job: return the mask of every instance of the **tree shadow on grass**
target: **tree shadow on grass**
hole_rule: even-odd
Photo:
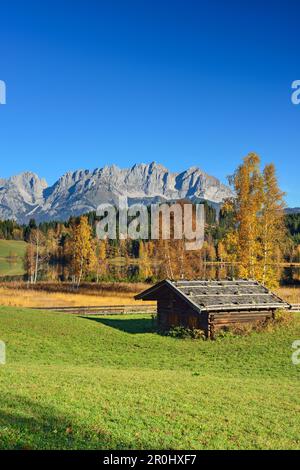
[[[49,405],[43,405],[32,400],[20,396],[2,395],[0,398],[0,449],[26,450],[35,449],[108,449],[117,447],[120,449],[130,448],[130,445],[119,441],[116,443],[109,432],[102,429],[85,429],[80,423],[76,422],[76,417],[59,413],[57,409]]]
[[[152,318],[132,319],[128,318],[124,319],[114,319],[100,318],[88,317],[86,316],[82,318],[100,323],[106,326],[108,326],[124,332],[132,334],[136,334],[151,333],[155,331],[156,327],[155,320]]]

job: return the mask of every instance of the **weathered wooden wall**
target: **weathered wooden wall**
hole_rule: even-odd
[[[168,329],[175,326],[181,326],[189,328],[195,328],[204,330],[207,336],[213,336],[215,332],[225,327],[235,324],[241,324],[263,321],[270,319],[274,316],[274,310],[245,310],[206,312],[199,314],[183,299],[175,293],[168,292],[168,295],[160,295],[157,302],[157,315],[159,328]]]
[[[204,313],[200,315],[183,299],[175,293],[173,294],[168,293],[168,296],[159,298],[157,302],[157,315],[159,327],[166,329],[175,326],[181,326],[189,328],[203,329],[206,333],[208,330],[208,314]]]
[[[210,328],[212,335],[219,330],[225,327],[230,326],[234,324],[241,324],[254,323],[269,320],[275,317],[275,310],[253,310],[249,311],[243,310],[238,311],[225,311],[211,312],[209,316],[209,320]]]

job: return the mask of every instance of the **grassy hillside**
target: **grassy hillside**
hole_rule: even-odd
[[[23,260],[25,255],[26,247],[26,242],[20,241],[0,240],[0,277],[7,276],[15,276],[24,274]]]
[[[300,318],[294,328],[244,337],[226,338],[213,342],[202,342],[162,337],[152,332],[152,319],[143,315],[93,318],[83,318],[53,313],[44,313],[1,307],[0,312],[0,338],[7,344],[7,364],[0,367],[0,448],[78,448],[119,449],[142,448],[147,449],[266,448],[300,448],[300,368],[291,364],[291,343],[300,336]]]
[[[23,257],[25,253],[26,247],[26,242],[22,241],[6,240],[0,240],[0,258],[5,258],[10,257],[12,253],[13,254],[19,257]]]

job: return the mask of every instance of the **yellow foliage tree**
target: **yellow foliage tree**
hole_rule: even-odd
[[[151,263],[148,252],[147,245],[141,240],[139,243],[139,272],[141,279],[146,279],[152,276],[153,273]]]
[[[227,255],[224,243],[221,241],[219,241],[217,247],[217,257],[218,261],[222,263],[222,262],[226,261],[227,257]]]
[[[264,188],[263,207],[260,216],[260,237],[262,253],[261,266],[261,272],[258,278],[263,284],[271,288],[276,287],[278,283],[276,266],[282,259],[282,255],[286,238],[286,230],[284,220],[284,212],[285,204],[283,198],[285,194],[279,189],[274,165],[270,164],[265,167],[263,174]]]
[[[238,261],[238,266],[239,276],[243,278],[255,278],[257,274],[257,260],[259,252],[258,234],[259,236],[258,214],[262,204],[263,196],[263,182],[259,167],[260,161],[258,155],[252,153],[244,158],[243,164],[239,166],[232,178],[232,182],[237,196],[231,202],[231,206],[226,208],[234,211],[235,219],[235,228],[228,234],[226,239],[227,251],[231,256],[231,261]]]
[[[72,240],[73,270],[74,281],[75,281],[78,287],[79,287],[83,277],[95,269],[96,263],[96,259],[94,242],[93,238],[92,229],[89,224],[87,217],[82,216],[80,220],[79,224],[74,227]]]
[[[228,261],[236,262],[239,277],[257,279],[270,288],[276,286],[278,273],[273,264],[279,261],[282,255],[283,243],[285,237],[283,192],[278,188],[274,164],[267,165],[262,174],[260,170],[260,157],[252,152],[244,160],[243,164],[239,166],[231,180],[237,196],[225,204],[225,209],[234,213],[234,228],[225,236],[225,245]]]
[[[96,243],[96,277],[97,283],[98,283],[101,276],[106,272],[107,268],[107,262],[106,258],[107,254],[107,244],[106,240],[98,240]]]

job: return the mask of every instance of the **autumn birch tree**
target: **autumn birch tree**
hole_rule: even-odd
[[[96,243],[96,280],[98,284],[100,277],[102,277],[103,276],[107,269],[107,262],[106,258],[107,254],[106,240],[97,240]]]
[[[263,174],[264,190],[263,206],[260,218],[260,236],[262,256],[261,267],[261,274],[258,279],[265,285],[272,287],[276,287],[277,283],[277,275],[275,267],[275,263],[282,261],[282,254],[286,237],[286,230],[284,220],[284,213],[285,203],[283,199],[285,194],[279,189],[274,164],[270,164],[265,167]]]
[[[239,274],[241,278],[255,278],[257,261],[260,249],[258,241],[259,226],[258,221],[258,214],[262,207],[263,195],[263,182],[259,167],[260,161],[259,156],[251,152],[244,160],[243,164],[239,166],[232,178],[232,182],[237,196],[229,204],[229,209],[234,211],[235,225],[234,229],[229,232],[226,238],[227,251],[232,254],[232,261],[237,261]]]
[[[226,259],[232,262],[236,262],[239,276],[243,278],[252,278],[258,280],[268,287],[275,287],[277,280],[277,275],[274,264],[279,261],[282,255],[283,244],[285,236],[283,192],[278,188],[274,164],[267,165],[262,174],[260,170],[260,158],[252,152],[244,160],[231,179],[236,195],[233,199],[225,204],[225,210],[234,212],[234,226],[225,237]]]
[[[46,238],[40,229],[32,229],[29,238],[26,256],[26,262],[25,260],[29,280],[33,284],[37,283],[38,275],[48,258],[48,252],[46,248]]]
[[[74,279],[76,283],[77,287],[79,287],[83,277],[94,269],[96,264],[95,248],[94,245],[92,230],[91,226],[88,223],[87,217],[82,216],[78,225],[75,226],[73,230],[74,230],[72,242],[73,258],[73,267]]]
[[[139,246],[139,270],[140,278],[144,280],[145,280],[152,276],[153,272],[152,271],[151,261],[149,257],[148,248],[145,242],[141,240],[140,239]]]

